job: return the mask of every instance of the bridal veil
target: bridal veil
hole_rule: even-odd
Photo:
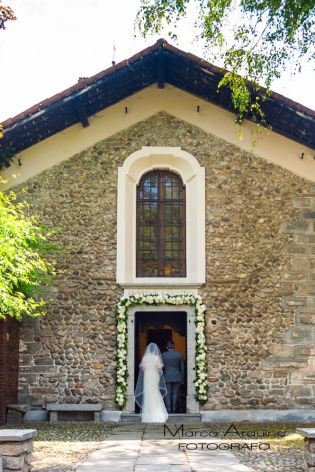
[[[158,387],[163,398],[166,395],[167,391],[166,385],[163,373],[163,363],[161,353],[158,347],[155,343],[150,343],[146,348],[145,352],[140,365],[140,369],[136,387],[135,392],[135,400],[141,409],[143,408],[144,398],[144,393],[149,394],[148,390],[145,392],[144,378],[145,372],[147,376],[154,373],[159,375]],[[152,384],[150,385],[154,388]]]

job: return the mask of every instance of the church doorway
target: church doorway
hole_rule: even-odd
[[[143,356],[146,346],[151,342],[156,343],[162,354],[166,349],[166,344],[168,340],[174,340],[176,351],[181,352],[184,361],[185,369],[185,378],[184,383],[181,387],[181,392],[178,413],[186,413],[187,377],[187,319],[186,312],[175,311],[151,312],[140,311],[135,313],[135,354],[134,373],[135,385],[137,380],[139,372],[139,365]],[[135,404],[136,412],[139,412],[139,407]]]

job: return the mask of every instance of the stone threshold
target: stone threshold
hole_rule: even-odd
[[[201,422],[201,415],[199,414],[170,414],[168,418],[167,423],[192,423]],[[128,413],[122,413],[120,421],[122,422],[129,423],[141,422],[141,416],[140,414]]]

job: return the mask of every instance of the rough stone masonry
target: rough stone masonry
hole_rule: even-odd
[[[33,444],[33,439],[36,435],[36,430],[32,429],[24,430],[20,430],[16,429],[12,430],[2,429],[0,432],[0,470],[4,472],[9,472],[13,471],[20,472],[31,472],[31,467]]]
[[[105,409],[113,409],[115,353],[115,334],[114,309],[122,290],[115,282],[116,240],[117,169],[130,154],[144,146],[179,146],[193,155],[206,170],[206,283],[199,291],[207,307],[207,336],[210,386],[209,399],[203,409],[286,408],[310,408],[314,406],[315,390],[315,332],[315,186],[278,166],[269,163],[166,113],[161,112],[89,148],[26,182],[23,186],[26,190],[25,196],[42,223],[58,230],[51,240],[64,248],[56,257],[62,273],[51,290],[47,316],[34,320],[24,320],[21,332],[20,357],[19,402],[31,404],[34,409],[45,406],[46,402],[102,402]]]

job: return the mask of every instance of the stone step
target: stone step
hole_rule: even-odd
[[[170,414],[168,418],[167,423],[180,423],[180,424],[184,423],[201,422],[201,414]],[[122,413],[121,418],[121,422],[130,423],[140,422],[141,418],[140,414],[128,413]]]

